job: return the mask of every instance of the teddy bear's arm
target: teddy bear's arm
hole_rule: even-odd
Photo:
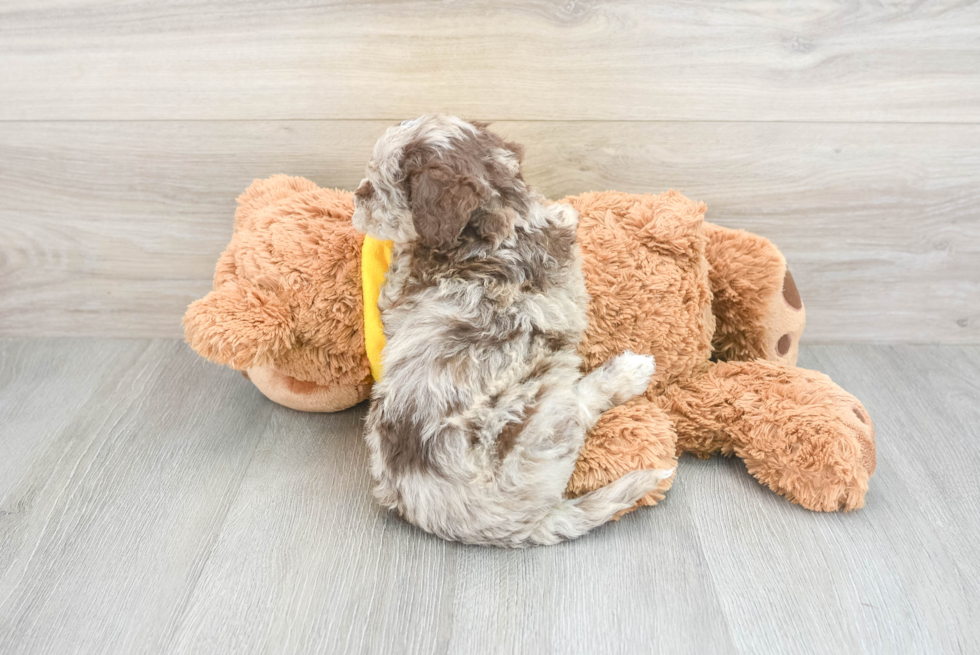
[[[189,306],[183,319],[186,341],[198,353],[211,361],[242,370],[270,362],[291,345],[293,328],[291,311],[274,292],[258,289],[242,282],[227,282]]]
[[[651,399],[671,417],[677,433],[679,450],[705,458],[715,453],[734,454],[744,460],[750,473],[776,492],[809,509],[821,511],[848,510],[863,506],[869,479],[875,468],[874,428],[869,414],[859,400],[839,387],[828,377],[818,372],[758,360],[751,362],[724,362],[713,365],[703,374],[683,384],[672,385]]]
[[[742,230],[733,230],[704,222],[703,230],[706,240],[705,255],[709,264],[709,279],[713,296],[712,310],[716,318],[716,327],[712,343],[713,357],[723,361],[745,361],[760,358],[794,367],[797,360],[799,340],[805,326],[805,308],[782,253],[767,239]]]

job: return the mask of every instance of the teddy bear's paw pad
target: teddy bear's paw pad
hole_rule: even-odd
[[[787,269],[784,275],[782,294],[784,300],[793,310],[801,310],[803,307],[802,300],[791,272]]]
[[[799,343],[806,321],[805,311],[800,294],[790,271],[786,268],[782,277],[781,291],[774,295],[762,319],[765,334],[763,347],[766,354],[766,359],[791,366],[795,365],[798,357]]]

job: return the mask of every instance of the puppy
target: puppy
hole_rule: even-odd
[[[655,470],[634,471],[605,487],[573,500],[562,497],[587,433],[602,412],[644,391],[654,370],[653,357],[624,353],[583,378],[576,348],[586,329],[587,297],[576,240],[577,212],[567,205],[548,205],[524,183],[521,173],[522,147],[506,142],[480,125],[443,115],[426,115],[389,129],[377,143],[365,178],[355,193],[354,227],[374,238],[393,241],[392,261],[379,301],[386,338],[383,379],[375,385],[365,430],[379,502],[423,529],[444,538],[474,544],[518,547],[576,538],[634,504],[672,472]]]

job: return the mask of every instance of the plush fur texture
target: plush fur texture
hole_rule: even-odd
[[[745,462],[749,472],[773,490],[808,508],[821,511],[861,507],[876,463],[874,433],[870,417],[862,403],[835,384],[823,373],[757,360],[752,362],[727,362],[711,367],[707,374],[670,387],[662,394],[651,397],[652,402],[670,416],[677,431],[679,449],[704,458],[717,453],[739,456]]]
[[[580,212],[579,239],[583,255],[583,269],[590,297],[589,328],[579,349],[588,368],[599,365],[626,348],[654,354],[659,367],[644,401],[630,402],[631,421],[622,420],[626,408],[617,408],[595,427],[568,488],[573,493],[585,491],[638,466],[673,467],[664,444],[675,443],[675,453],[739,455],[759,480],[787,498],[815,510],[851,509],[862,506],[875,459],[873,424],[862,404],[822,374],[795,368],[798,341],[805,319],[803,305],[781,253],[762,237],[703,223],[704,206],[671,191],[657,196],[604,192],[564,199]],[[653,504],[662,498],[663,489],[644,498],[642,504]],[[780,353],[778,343],[789,334],[794,346]],[[743,357],[749,362],[712,362]]]
[[[578,232],[585,283],[589,294],[588,327],[578,352],[592,369],[625,349],[655,355],[658,369],[646,394],[605,412],[590,431],[568,484],[567,495],[577,496],[602,487],[636,469],[673,469],[681,451],[705,457],[715,453],[743,457],[753,475],[773,490],[810,509],[822,511],[861,508],[875,463],[874,426],[861,402],[822,374],[796,368],[796,347],[805,324],[805,307],[779,250],[765,238],[703,222],[704,206],[678,194],[642,195],[602,192],[564,199],[580,212]],[[265,394],[282,403],[315,411],[333,411],[351,406],[366,395],[368,372],[361,329],[358,238],[350,223],[353,206],[351,192],[321,190],[307,180],[280,177],[257,182],[243,195],[239,213],[270,217],[265,228],[254,229],[251,221],[238,221],[234,239],[218,265],[216,291],[223,303],[207,298],[192,305],[185,320],[189,342],[201,353],[223,362],[241,361],[228,353],[258,351],[266,334],[281,335],[287,350],[269,351],[264,366],[284,373],[253,380]],[[277,287],[276,300],[291,311],[252,312],[245,299],[256,288]],[[673,479],[666,479],[640,502],[651,505],[663,498]],[[297,328],[329,314],[312,342]],[[325,276],[339,302],[325,301],[316,287]],[[789,334],[790,348],[779,355],[779,343]],[[285,225],[317,223],[287,232]],[[315,260],[300,255],[316,251]]]
[[[371,378],[363,340],[363,305],[360,274],[360,250],[363,237],[352,227],[353,200],[349,194],[320,188],[306,179],[282,176],[256,182],[238,198],[234,236],[216,266],[213,291],[189,306],[183,321],[188,344],[208,359],[243,371],[274,400],[301,410],[338,411],[364,400],[370,394]]]
[[[517,546],[552,543],[577,537],[611,518],[657,488],[670,471],[637,470],[574,500],[563,495],[587,434],[602,412],[644,391],[655,368],[653,358],[625,352],[582,379],[582,361],[576,350],[586,328],[586,295],[576,237],[578,214],[566,205],[547,205],[523,183],[520,173],[520,150],[485,129],[450,116],[428,115],[389,129],[376,145],[367,177],[355,194],[354,226],[374,238],[393,240],[392,261],[379,302],[387,341],[383,354],[384,376],[375,386],[365,428],[378,500],[411,522],[444,538],[482,545]]]

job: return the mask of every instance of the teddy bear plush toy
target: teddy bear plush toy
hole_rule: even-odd
[[[590,302],[589,326],[580,348],[587,370],[626,350],[655,355],[657,371],[645,394],[605,413],[588,437],[566,491],[571,496],[587,493],[637,468],[675,468],[680,453],[705,458],[717,453],[740,456],[751,474],[774,491],[813,511],[861,508],[875,464],[874,428],[864,405],[823,374],[795,367],[805,316],[803,303],[781,253],[767,239],[704,222],[705,206],[674,192],[650,196],[601,191],[563,199],[580,211],[579,239]],[[240,371],[269,399],[298,410],[328,412],[344,410],[368,398],[375,377],[380,319],[375,302],[384,271],[376,243],[369,249],[351,224],[353,198],[350,192],[320,188],[304,178],[278,176],[254,182],[238,199],[233,238],[216,265],[213,291],[189,306],[183,322],[188,343],[202,356]],[[673,477],[639,503],[651,506],[663,498]]]

